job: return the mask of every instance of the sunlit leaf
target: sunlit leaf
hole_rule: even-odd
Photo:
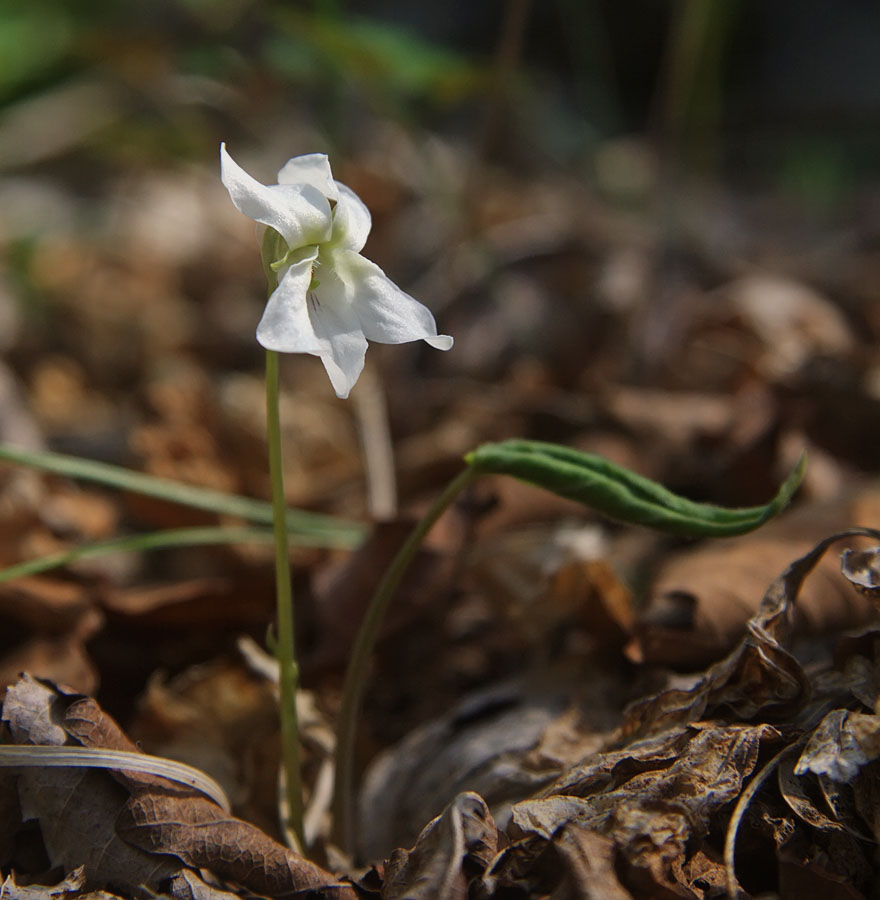
[[[544,442],[515,439],[481,446],[466,457],[467,463],[479,472],[511,475],[564,497],[584,504],[614,519],[684,536],[733,536],[753,530],[780,512],[788,503],[803,478],[806,460],[804,455],[774,498],[766,505],[740,508],[727,508],[691,501],[672,492],[653,481],[612,463],[603,457]]]

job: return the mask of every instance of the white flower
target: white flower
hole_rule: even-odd
[[[269,262],[277,273],[278,285],[270,297],[256,332],[258,343],[273,351],[307,353],[320,357],[338,397],[346,398],[362,371],[368,340],[384,343],[401,343],[422,339],[437,349],[447,350],[454,344],[451,336],[439,335],[431,311],[396,286],[379,267],[360,254],[371,228],[371,213],[353,191],[333,179],[326,154],[310,154],[290,159],[278,173],[278,184],[266,186],[255,180],[233,161],[221,144],[221,179],[238,211],[278,232],[280,251]]]

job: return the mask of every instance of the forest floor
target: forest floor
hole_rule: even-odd
[[[445,140],[388,126],[335,173],[371,207],[375,227],[365,253],[432,311],[455,348],[370,345],[367,369],[349,401],[336,400],[317,358],[284,357],[282,410],[287,502],[363,528],[347,547],[293,546],[310,863],[281,848],[274,662],[263,649],[274,614],[273,557],[267,545],[192,547],[100,556],[0,585],[0,683],[7,685],[3,734],[16,742],[127,746],[191,763],[220,781],[236,819],[205,800],[144,776],[25,768],[0,779],[0,853],[5,897],[208,895],[535,898],[708,898],[728,895],[832,900],[878,896],[880,639],[870,590],[877,576],[869,537],[832,538],[854,526],[880,527],[877,458],[880,435],[880,209],[869,197],[845,225],[807,218],[781,200],[691,183],[630,205],[614,202],[568,172],[520,173],[487,164]],[[252,223],[234,210],[212,164],[158,168],[136,160],[89,174],[49,169],[4,178],[0,290],[0,442],[30,449],[49,449],[228,492],[268,499],[262,360],[253,335],[266,296]],[[765,503],[805,449],[808,474],[789,511],[751,536],[691,543],[606,521],[575,504],[507,478],[481,478],[436,525],[396,597],[375,656],[358,735],[359,827],[353,856],[329,844],[327,776],[344,667],[371,591],[414,523],[481,442],[512,437],[546,439],[604,455],[693,499],[736,507]],[[15,464],[0,468],[0,567],[123,534],[229,522],[179,505],[93,486]],[[275,143],[245,167],[267,183],[287,157]]]

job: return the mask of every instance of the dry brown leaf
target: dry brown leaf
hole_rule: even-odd
[[[552,847],[561,859],[565,872],[563,879],[553,895],[578,900],[632,900],[632,894],[621,885],[615,870],[615,850],[613,841],[593,831],[589,831],[572,824],[566,824],[553,836]]]
[[[617,872],[625,888],[642,897],[703,897],[725,885],[726,868],[701,841],[709,835],[722,811],[739,797],[750,774],[784,740],[795,715],[808,728],[816,728],[813,751],[804,758],[815,761],[822,773],[796,780],[785,759],[779,778],[781,793],[798,816],[832,836],[845,832],[868,839],[865,810],[859,807],[860,790],[829,777],[829,773],[868,778],[873,771],[875,716],[843,711],[826,715],[830,703],[851,702],[854,690],[875,697],[865,689],[869,659],[859,668],[853,664],[860,652],[876,656],[876,642],[867,636],[850,641],[844,659],[849,669],[812,680],[788,649],[792,636],[793,613],[803,583],[833,542],[844,537],[877,536],[869,529],[854,529],[822,539],[771,583],[739,646],[705,673],[690,690],[669,689],[630,706],[614,747],[588,756],[535,798],[515,804],[510,834],[528,838],[512,846],[492,872],[512,883],[534,885],[538,870],[525,860],[541,853],[532,847],[515,864],[513,856],[532,839],[554,845],[564,824],[600,834],[614,842]],[[542,881],[542,888],[549,892],[554,886]]]
[[[83,691],[91,691],[97,687],[98,679],[96,668],[86,648],[86,643],[100,631],[104,623],[104,616],[86,587],[52,578],[36,576],[16,580],[0,589],[0,690],[15,681],[21,671],[30,671],[40,676],[70,684]]]
[[[718,658],[738,642],[750,617],[754,614],[765,587],[791,560],[805,552],[813,541],[759,535],[739,541],[710,546],[673,558],[660,569],[652,586],[649,603],[636,626],[634,639],[626,650],[632,661],[694,669]],[[801,635],[822,635],[864,625],[875,614],[871,601],[857,594],[840,580],[837,560],[829,558],[819,563],[815,575],[804,588],[794,614],[793,625]]]
[[[695,835],[707,828],[710,818],[718,808],[738,795],[744,778],[753,770],[763,744],[779,740],[779,732],[770,726],[718,726],[711,723],[697,723],[675,733],[670,733],[622,750],[598,755],[582,768],[572,770],[543,792],[543,798],[518,803],[513,809],[513,821],[522,833],[534,833],[549,840],[557,827],[567,821],[619,837],[631,830],[625,808],[667,809],[675,815],[685,814]]]
[[[337,898],[355,898],[353,888],[272,840],[256,827],[230,816],[188,787],[145,774],[90,770],[28,769],[16,777],[24,817],[38,819],[51,860],[69,870],[84,864],[88,885],[114,885],[135,894],[142,884],[157,889],[182,868],[180,862],[210,870],[261,895],[280,897],[307,890],[325,891]],[[133,751],[137,749],[92,699],[26,676],[7,692],[3,715],[15,742],[57,745],[74,742],[87,746]]]
[[[113,822],[127,801],[127,791],[104,772],[86,769],[27,768],[15,777],[23,820],[38,820],[50,862],[68,872],[83,866],[85,883],[89,888],[111,886],[126,892],[138,892],[141,884],[157,889],[179,866],[167,857],[153,856],[130,846],[117,835]],[[59,695],[44,683],[26,677],[8,689],[3,708],[3,718],[15,743],[30,743],[59,746],[68,742],[68,734],[58,722],[57,702]]]
[[[646,607],[639,618],[627,654],[633,661],[694,669],[716,660],[737,643],[766,586],[791,560],[805,552],[825,535],[854,525],[874,526],[878,518],[877,492],[869,485],[862,485],[852,492],[829,503],[811,504],[788,513],[751,537],[712,543],[669,559],[655,574]],[[841,581],[835,559],[829,558],[819,562],[816,574],[804,587],[794,613],[794,629],[803,636],[819,636],[861,626],[872,619],[875,611],[868,597],[859,597]],[[857,557],[863,567],[864,557]]]
[[[845,550],[841,557],[841,570],[844,576],[860,591],[877,603],[880,598],[880,548],[873,547],[862,550]]]
[[[97,613],[97,607],[89,590],[81,585],[46,576],[30,576],[17,579],[0,587],[0,617],[14,620],[32,629],[55,634],[68,633],[86,625],[85,637],[91,636],[100,621],[95,622],[94,617]]]
[[[781,795],[793,812],[808,825],[821,830],[836,831],[842,830],[842,825],[819,808],[825,806],[814,780],[796,776],[794,772],[795,761],[792,757],[781,760],[778,768],[777,779]]]
[[[385,864],[385,877],[382,893],[383,900],[466,900],[469,882],[482,876],[497,851],[498,833],[487,806],[480,796],[470,791],[459,795],[444,811],[424,828],[413,848],[408,851],[396,851]]]
[[[114,589],[110,588],[102,592],[102,605],[111,621],[135,626],[141,635],[146,628],[166,633],[199,627],[241,627],[256,626],[270,620],[274,607],[273,593],[270,579],[266,574],[252,571],[247,573],[194,577],[165,584]]]
[[[691,850],[709,833],[714,816],[740,794],[746,777],[753,772],[763,748],[780,740],[779,732],[770,726],[722,726],[706,722],[667,732],[616,751],[597,754],[582,766],[567,773],[537,799],[517,804],[513,810],[514,833],[531,834],[553,842],[563,823],[599,833],[612,840],[627,874],[625,884],[629,889],[671,896],[696,897],[689,884],[695,877],[687,865]]]
[[[13,684],[22,671],[28,671],[46,679],[59,681],[84,692],[97,690],[99,680],[98,672],[81,637],[74,634],[67,636],[36,636],[21,641],[14,651],[6,654],[0,661],[0,687]]]
[[[342,667],[349,657],[359,624],[362,620],[370,598],[399,549],[411,534],[415,522],[406,518],[376,524],[366,540],[341,563],[328,567],[316,577],[315,588],[314,617],[318,642],[301,663],[308,668]],[[386,636],[413,615],[413,608],[436,589],[443,574],[442,559],[435,553],[421,548],[403,578],[383,631]]]
[[[854,337],[846,318],[837,305],[801,281],[763,273],[752,273],[731,282],[722,289],[732,307],[763,343],[765,349],[755,363],[773,380],[794,372],[815,355],[847,356],[855,346]]]
[[[632,705],[627,712],[624,733],[628,737],[652,732],[663,722],[670,724],[694,720],[723,708],[726,712],[747,719],[760,714],[771,719],[782,719],[795,713],[809,700],[811,689],[803,668],[786,647],[792,636],[796,605],[803,583],[832,544],[844,538],[877,537],[880,533],[871,529],[856,528],[836,533],[820,541],[804,555],[790,564],[765,592],[758,610],[747,623],[746,635],[729,655],[708,669],[689,690],[671,689]]]
[[[9,874],[0,886],[0,896],[5,900],[59,900],[69,895],[82,896],[82,889],[85,883],[85,874],[81,866],[68,874],[60,883],[50,886],[38,884],[16,884],[15,873]]]
[[[819,776],[827,776],[835,781],[850,783],[864,765],[880,757],[880,720],[877,716],[841,709],[836,709],[827,714],[814,730],[795,767],[795,775],[801,775],[810,772]]]

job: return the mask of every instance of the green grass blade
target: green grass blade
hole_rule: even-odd
[[[108,487],[152,497],[185,506],[244,519],[259,524],[271,525],[273,520],[271,503],[247,497],[182,483],[172,480],[133,471],[106,463],[45,451],[31,451],[0,443],[0,460],[39,469],[73,479],[89,481]],[[287,515],[288,527],[292,541],[301,545],[351,549],[361,543],[367,529],[359,524],[312,512],[300,510],[289,510]]]
[[[166,548],[202,545],[222,545],[244,543],[271,543],[273,539],[272,529],[239,527],[194,527],[158,531],[124,536],[82,545],[22,562],[0,570],[0,585],[21,577],[37,574],[82,560],[112,553],[151,550]]]

